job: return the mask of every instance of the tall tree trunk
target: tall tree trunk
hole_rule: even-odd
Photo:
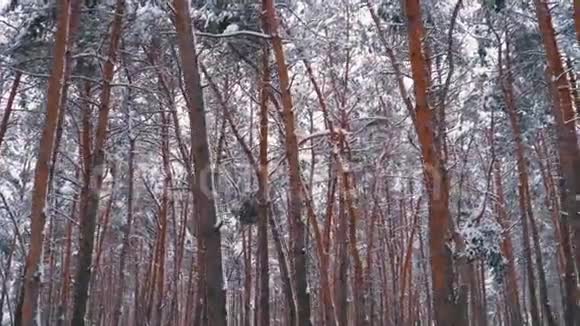
[[[409,44],[412,72],[414,82],[416,103],[416,121],[415,126],[421,146],[425,178],[429,201],[429,220],[432,280],[435,317],[436,326],[447,326],[460,325],[455,319],[456,309],[454,302],[454,275],[453,262],[446,242],[449,237],[450,228],[449,205],[449,187],[446,169],[435,142],[435,118],[428,101],[429,80],[426,63],[422,48],[423,27],[420,4],[420,0],[405,0],[405,7],[408,23]]]
[[[134,167],[135,145],[135,139],[130,139],[128,159],[128,164],[127,201],[127,220],[124,229],[119,259],[118,276],[118,290],[115,299],[112,324],[114,326],[118,326],[120,322],[123,309],[123,305],[125,289],[125,274],[126,261],[130,248],[130,239],[133,222],[133,193]]]
[[[523,217],[522,224],[524,249],[523,249],[526,261],[527,261],[526,268],[528,272],[528,284],[530,292],[530,296],[532,324],[541,322],[539,310],[537,306],[537,298],[533,269],[534,267],[529,236],[529,226],[531,226],[531,232],[534,239],[538,237],[530,201],[527,194],[529,194],[529,180],[525,150],[522,138],[522,132],[513,90],[513,78],[511,74],[511,69],[509,48],[506,44],[505,54],[506,74],[504,75],[503,59],[501,49],[499,49],[499,76],[506,104],[506,109],[508,113],[515,144],[516,148],[516,162],[519,184],[518,190],[519,190],[521,216]],[[554,322],[551,314],[551,310],[546,302],[546,316],[549,321]],[[535,245],[538,262],[541,262],[541,252],[538,252],[539,248]],[[545,296],[544,290],[540,288],[540,299]],[[540,281],[540,285],[542,282],[543,270],[539,271]],[[540,264],[539,269],[544,268]]]
[[[320,233],[317,221],[312,219],[313,228],[315,239],[322,239],[317,240],[318,253],[320,264],[320,281],[322,302],[324,309],[324,319],[325,325],[336,326],[336,313],[334,301],[331,291],[329,272],[329,268],[330,232],[332,224],[332,216],[335,199],[336,185],[336,178],[332,174],[332,164],[329,164],[329,179],[327,195],[326,214],[324,233],[324,238]],[[315,91],[324,119],[326,125],[331,134],[330,140],[331,146],[335,140],[335,132],[332,120],[329,115],[324,95],[319,85],[314,76],[314,72],[310,63],[307,59],[302,59],[307,73]]]
[[[184,0],[173,0],[175,11],[175,23],[179,53],[185,85],[186,96],[189,107],[188,111],[190,124],[192,150],[196,184],[192,184],[195,209],[199,227],[197,235],[202,238],[203,246],[199,249],[204,251],[204,260],[206,292],[208,312],[208,318],[214,326],[226,326],[227,322],[226,309],[226,296],[223,287],[223,274],[220,229],[220,225],[216,225],[217,220],[213,189],[212,173],[205,115],[205,109],[195,46],[195,42],[191,24],[191,19],[188,2]]]
[[[290,274],[288,266],[288,262],[285,255],[284,248],[277,224],[274,218],[274,214],[270,214],[269,217],[270,229],[275,246],[277,255],[278,263],[280,267],[280,274],[282,281],[282,288],[288,308],[288,325],[291,326],[296,325],[296,304],[294,298],[294,293],[291,282]]]
[[[156,274],[157,276],[156,281],[152,286],[152,300],[151,304],[152,314],[152,320],[151,324],[154,325],[161,326],[163,322],[163,309],[165,298],[164,299],[165,289],[165,267],[166,245],[167,221],[168,199],[167,195],[165,192],[162,196],[162,201],[159,213],[159,223],[157,244],[158,242],[157,251],[158,253],[153,266],[157,270]]]
[[[335,290],[334,290],[337,315],[337,322],[339,326],[348,326],[348,295],[347,291],[348,287],[348,260],[347,241],[348,223],[346,213],[346,208],[343,191],[339,191],[338,216],[338,228],[336,236],[337,249],[336,250],[336,274],[334,283],[335,285]]]
[[[562,201],[563,210],[567,215],[564,221],[575,226],[575,246],[580,249],[580,216],[578,212],[580,207],[580,151],[577,136],[576,121],[570,86],[557,43],[553,25],[547,2],[543,0],[535,0],[536,14],[544,45],[549,70],[551,74],[550,82],[554,88],[553,94],[558,107],[553,107],[554,116],[557,124],[557,135],[559,151],[561,151],[561,164],[563,188]],[[571,318],[580,319],[574,315],[569,315],[567,319]]]
[[[165,299],[165,263],[167,235],[168,217],[170,209],[173,203],[171,192],[171,179],[170,152],[169,141],[168,122],[165,113],[161,110],[162,136],[162,142],[161,149],[164,175],[163,182],[163,190],[161,202],[161,206],[159,210],[159,230],[160,254],[158,264],[158,270],[159,277],[157,285],[157,297],[156,301],[154,325],[161,326],[163,325],[163,310]]]
[[[529,297],[528,297],[530,308],[530,313],[531,321],[529,321],[532,326],[540,326],[541,319],[538,304],[538,299],[532,258],[528,220],[526,209],[523,186],[519,183],[518,187],[519,201],[518,199],[522,222],[522,238],[523,254],[525,262],[524,268],[525,270],[525,283],[526,281],[529,292],[523,292],[528,293]]]
[[[252,265],[251,261],[252,253],[251,249],[252,235],[252,228],[248,227],[246,231],[242,231],[242,247],[244,258],[244,294],[243,299],[244,303],[243,316],[243,326],[251,326],[251,299],[252,271],[251,267]],[[247,233],[247,237],[246,239],[245,233]]]
[[[353,195],[355,194],[352,176],[341,157],[338,161],[341,176],[345,202],[347,206],[349,217],[349,247],[352,258],[354,271],[354,281],[353,285],[354,305],[353,304],[355,323],[360,326],[368,325],[368,320],[366,317],[365,287],[363,275],[363,269],[360,254],[357,245],[357,235],[356,224],[360,219],[359,213],[355,206]],[[339,141],[343,142],[346,140],[342,139]]]
[[[289,214],[292,225],[291,229],[293,266],[294,270],[294,282],[296,287],[297,309],[297,323],[301,326],[311,326],[310,313],[310,297],[307,282],[307,258],[305,244],[305,224],[302,218],[302,190],[299,160],[298,155],[298,146],[296,134],[294,109],[290,86],[289,74],[281,38],[278,32],[278,24],[273,0],[262,0],[262,7],[267,24],[264,25],[270,28],[265,32],[272,36],[271,40],[277,65],[282,97],[282,117],[284,122],[286,155],[288,160],[288,169],[290,189],[289,206]]]
[[[562,210],[566,215],[563,222],[575,226],[574,234],[576,249],[576,258],[580,257],[580,216],[578,212],[580,208],[580,153],[575,124],[575,114],[571,97],[570,84],[565,73],[552,22],[547,2],[543,0],[535,0],[536,14],[544,45],[548,65],[551,75],[550,82],[553,90],[554,104],[552,108],[556,122],[559,157],[562,174],[561,186],[562,192],[561,196]],[[580,319],[580,310],[576,303],[577,290],[570,289],[566,286],[567,301],[565,307],[565,315],[566,325],[575,325]],[[578,1],[575,1],[575,20],[577,33],[579,28],[578,15]],[[567,228],[563,225],[563,230]],[[572,259],[570,256],[565,258]]]
[[[269,51],[265,46],[262,61],[263,69],[260,96],[260,136],[259,171],[258,180],[259,184],[258,203],[258,253],[260,270],[259,279],[260,286],[259,303],[259,308],[260,315],[258,319],[258,326],[270,326],[269,268],[268,241],[268,225],[269,205],[268,164],[268,88],[270,86]],[[265,26],[264,29],[269,29]]]
[[[68,320],[68,315],[70,308],[68,305],[70,294],[72,256],[73,228],[82,212],[82,207],[75,202],[71,211],[71,216],[75,216],[75,220],[68,223],[64,263],[63,270],[63,282],[61,292],[61,300],[59,309],[57,325],[60,326],[67,324]],[[91,89],[89,81],[84,84],[84,89],[81,109],[82,113],[81,131],[79,131],[79,155],[81,162],[78,173],[82,178],[84,184],[88,184],[90,167],[91,149],[91,134],[90,111],[90,93]],[[86,202],[86,188],[83,187],[77,199],[82,203]],[[78,206],[78,214],[76,211]]]
[[[538,270],[539,290],[539,298],[544,310],[543,316],[548,326],[557,326],[556,321],[552,312],[552,308],[549,302],[546,277],[544,269],[543,256],[541,249],[541,245],[539,237],[538,230],[532,211],[530,195],[528,189],[525,195],[528,213],[532,233],[532,237],[534,245],[534,252],[536,256],[536,265]]]
[[[98,122],[95,133],[95,139],[91,163],[89,184],[83,186],[88,187],[86,203],[80,205],[82,209],[79,230],[80,234],[79,253],[75,280],[73,313],[72,320],[73,325],[84,326],[86,308],[89,295],[89,288],[92,272],[91,266],[93,253],[96,221],[99,207],[101,188],[105,170],[105,158],[104,148],[106,140],[109,114],[110,110],[111,82],[115,73],[114,69],[122,30],[122,21],[125,10],[125,0],[116,0],[115,9],[112,27],[110,34],[110,42],[108,52],[108,58],[103,67],[103,85],[101,89]]]
[[[567,262],[565,257],[572,257],[569,240],[569,231],[565,230],[568,237],[565,241],[562,235],[562,226],[560,222],[561,211],[557,189],[554,180],[554,174],[553,170],[546,147],[543,132],[539,133],[539,140],[533,145],[538,158],[538,163],[546,195],[544,203],[550,212],[551,217],[554,228],[554,237],[557,243],[556,254],[557,267],[560,283],[560,293],[564,303],[565,299],[566,283],[565,285]],[[568,251],[568,255],[563,253]],[[571,275],[575,275],[573,270]]]
[[[70,270],[72,254],[73,229],[75,220],[71,220],[67,222],[66,232],[65,247],[64,249],[62,267],[62,281],[60,293],[60,301],[57,310],[57,326],[63,326],[67,321],[68,306],[67,306],[69,299],[71,275],[71,268]],[[77,201],[80,198],[76,195],[71,210],[71,216],[76,216]],[[80,174],[80,170],[77,170],[77,179]]]
[[[578,265],[580,253],[580,247],[577,242],[580,235],[576,232],[574,236],[576,243],[575,253],[572,247],[572,240],[570,234],[571,226],[566,218],[562,218],[560,225],[560,235],[563,254],[564,280],[564,319],[567,326],[574,325],[580,319],[580,309],[577,303],[579,294],[577,287],[577,270],[580,270],[580,265]],[[559,169],[560,183],[556,185],[554,190],[560,192],[560,206],[558,211],[561,215],[570,213],[570,207],[573,195],[568,192],[570,188],[566,188],[566,184],[569,184],[570,180],[566,178],[567,173],[573,172],[574,167],[570,166],[571,161],[568,150],[565,140],[569,135],[562,122],[562,115],[556,87],[553,82],[550,86],[550,91],[552,103],[552,111],[557,124],[556,134],[558,143],[556,147],[560,164]],[[574,267],[574,258],[576,258],[576,270]],[[557,203],[557,196],[555,200]]]
[[[507,307],[511,325],[522,325],[522,312],[519,300],[519,292],[517,280],[517,274],[515,264],[515,260],[513,252],[513,246],[510,231],[510,224],[505,210],[506,206],[504,195],[502,180],[501,163],[498,161],[494,161],[494,178],[495,190],[498,200],[496,206],[498,217],[498,221],[505,233],[501,245],[502,254],[507,260],[507,279],[505,283],[505,287],[507,294]]]
[[[36,317],[41,278],[41,262],[43,247],[44,235],[43,235],[46,217],[44,212],[45,208],[49,178],[49,166],[54,145],[59,115],[62,91],[64,82],[69,29],[70,10],[71,2],[67,0],[60,0],[59,4],[60,8],[53,54],[54,58],[51,75],[48,83],[47,108],[47,114],[39,146],[39,152],[36,164],[33,190],[32,194],[30,244],[26,260],[21,311],[18,326],[34,326]]]

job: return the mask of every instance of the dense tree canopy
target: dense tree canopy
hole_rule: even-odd
[[[429,325],[446,326],[523,325],[580,326],[580,82],[580,1],[512,0],[264,0],[260,1],[116,0],[0,0],[0,325],[294,325]]]

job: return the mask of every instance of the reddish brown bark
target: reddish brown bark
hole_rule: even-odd
[[[580,218],[578,214],[580,203],[576,197],[580,194],[580,151],[576,132],[575,121],[576,116],[572,100],[570,86],[562,61],[561,55],[557,45],[555,33],[547,2],[544,0],[535,0],[536,13],[540,30],[542,35],[546,57],[551,77],[550,83],[553,84],[554,90],[553,94],[558,105],[553,107],[554,115],[556,119],[558,131],[557,131],[559,148],[562,152],[561,161],[561,167],[563,174],[563,189],[565,193],[562,199],[566,206],[565,211],[568,213],[565,219],[568,223],[580,225]],[[576,246],[580,246],[580,237],[577,237]]]
[[[108,59],[103,66],[103,84],[100,96],[100,102],[97,126],[95,132],[93,154],[91,158],[90,178],[84,186],[87,192],[86,203],[81,204],[80,234],[79,253],[75,281],[72,323],[81,326],[85,326],[85,315],[87,306],[89,286],[92,272],[91,266],[93,253],[96,223],[100,200],[100,195],[105,169],[104,145],[105,145],[108,126],[108,120],[110,109],[111,85],[122,28],[122,20],[124,15],[125,5],[125,0],[116,0],[115,14],[110,35],[110,42],[108,52]]]
[[[409,297],[409,307],[413,306],[411,299],[407,292],[413,290],[412,279],[412,251],[414,240],[415,235],[418,228],[418,218],[419,214],[418,210],[421,204],[421,199],[419,199],[416,204],[413,214],[413,221],[411,225],[411,233],[407,243],[401,268],[401,282],[400,301],[402,306],[405,307],[405,296]],[[406,321],[403,316],[403,323],[407,323],[410,321]]]
[[[296,288],[297,320],[298,325],[305,326],[311,325],[310,314],[310,296],[308,292],[306,262],[305,233],[305,224],[302,218],[302,191],[297,139],[296,134],[294,109],[290,86],[289,74],[281,38],[278,32],[277,14],[272,0],[262,0],[262,7],[269,30],[264,31],[272,36],[271,40],[277,65],[277,69],[280,81],[280,87],[282,95],[282,116],[284,124],[284,131],[285,149],[288,162],[288,172],[290,187],[289,210],[288,214],[291,222],[292,252],[294,272],[294,283]]]
[[[335,307],[330,285],[329,274],[329,266],[330,234],[332,222],[332,217],[336,185],[336,179],[332,174],[332,163],[329,166],[329,184],[327,196],[326,215],[324,231],[324,235],[322,235],[316,218],[311,217],[309,220],[312,225],[317,246],[320,265],[320,285],[322,294],[324,317],[324,322],[328,325],[336,325],[336,314]],[[311,64],[307,59],[303,59],[306,70],[314,89],[327,127],[330,132],[330,141],[331,147],[335,143],[336,139],[332,120],[329,115],[324,95],[315,77]]]
[[[62,277],[62,283],[60,295],[60,302],[57,313],[57,325],[61,326],[65,324],[67,320],[67,306],[69,298],[69,294],[71,273],[70,269],[72,252],[72,243],[73,221],[69,221],[67,224],[63,264],[62,268],[63,272]],[[76,199],[71,210],[72,214],[70,215],[73,216],[76,214]]]
[[[32,194],[30,244],[26,260],[23,288],[21,316],[19,316],[19,325],[26,326],[32,326],[36,315],[40,286],[40,265],[44,236],[43,235],[46,217],[44,213],[49,179],[49,166],[54,146],[55,136],[58,122],[66,61],[66,54],[69,32],[70,0],[63,0],[59,2],[60,8],[54,47],[52,72],[48,83],[47,108],[47,114],[39,146],[39,152],[36,165],[33,190]]]
[[[578,242],[580,238],[580,234],[575,229],[574,236],[576,251],[572,247],[572,241],[570,233],[571,227],[566,218],[561,218],[565,214],[570,212],[570,204],[574,208],[569,190],[565,185],[571,181],[567,179],[561,180],[558,185],[554,185],[554,191],[559,192],[560,196],[559,206],[554,209],[559,213],[558,218],[560,218],[560,235],[563,254],[564,280],[564,319],[567,326],[573,325],[580,315],[580,310],[577,304],[577,299],[580,294],[576,284],[576,272],[579,268],[578,262],[580,261],[580,246]],[[558,143],[556,147],[560,164],[560,176],[565,178],[567,174],[571,172],[570,162],[570,158],[567,152],[570,148],[561,142],[567,137],[567,132],[561,121],[561,113],[556,86],[552,83],[550,86],[550,91],[552,103],[552,111],[557,123],[557,129],[556,131]],[[574,257],[576,261],[576,270],[574,267]],[[558,203],[557,196],[554,201]]]
[[[428,101],[429,80],[426,63],[422,49],[423,27],[420,4],[420,0],[406,0],[405,7],[408,23],[409,45],[413,79],[415,84],[416,114],[416,129],[421,147],[423,159],[424,172],[429,201],[429,218],[431,267],[435,320],[437,326],[450,326],[459,324],[455,319],[457,312],[454,302],[453,277],[453,263],[446,242],[449,237],[450,228],[449,205],[449,183],[443,161],[435,143],[435,118]]]
[[[563,222],[575,226],[574,234],[576,249],[576,259],[580,262],[580,217],[578,213],[580,206],[580,153],[575,124],[575,114],[571,96],[570,84],[565,73],[560,52],[557,45],[555,33],[547,2],[543,0],[534,0],[536,14],[544,45],[550,76],[551,93],[553,101],[552,111],[556,121],[558,149],[561,173],[561,202],[562,212],[566,214]],[[565,315],[566,325],[572,325],[580,319],[580,312],[576,303],[578,292],[573,289],[571,283],[565,286],[567,299],[565,307]],[[578,32],[578,1],[575,1],[575,24]]]
[[[160,256],[157,264],[159,277],[157,285],[157,296],[155,304],[155,316],[153,325],[163,326],[163,307],[165,304],[165,261],[167,241],[168,215],[172,205],[171,186],[170,150],[169,143],[168,123],[164,111],[161,112],[162,134],[162,144],[161,148],[164,176],[161,203],[159,210],[159,227],[158,231]]]
[[[355,200],[354,196],[355,192],[351,172],[342,160],[342,158],[339,158],[338,163],[341,176],[341,183],[343,190],[345,203],[348,210],[349,220],[349,232],[348,236],[349,240],[349,247],[352,258],[354,270],[354,280],[353,287],[354,299],[355,299],[353,308],[356,325],[367,325],[368,323],[365,310],[366,304],[364,296],[365,292],[362,263],[360,255],[357,246],[356,224],[360,219],[359,213],[355,206]],[[341,142],[345,141],[341,138]]]
[[[278,263],[280,267],[280,274],[282,281],[282,286],[285,299],[288,307],[287,316],[287,326],[296,325],[296,306],[294,298],[294,293],[291,282],[290,273],[288,266],[288,262],[286,258],[284,247],[274,215],[275,214],[270,214],[269,222],[272,238],[274,242],[277,255]]]

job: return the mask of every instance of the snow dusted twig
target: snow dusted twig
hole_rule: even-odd
[[[237,31],[231,32],[218,34],[203,32],[196,32],[195,35],[200,37],[221,38],[237,37],[242,36],[249,36],[264,39],[271,39],[271,36],[263,33],[253,31],[245,30],[239,30],[241,31]]]

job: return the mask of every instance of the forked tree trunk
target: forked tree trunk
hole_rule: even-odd
[[[305,244],[305,224],[302,218],[302,186],[298,153],[298,146],[296,134],[294,109],[290,86],[289,74],[281,38],[278,32],[277,14],[272,0],[262,0],[262,7],[269,31],[264,31],[272,36],[271,40],[277,65],[282,99],[282,115],[285,132],[285,150],[288,161],[288,169],[290,189],[289,204],[289,213],[291,224],[292,252],[294,272],[294,283],[296,288],[297,316],[297,323],[301,326],[311,326],[310,297],[307,282],[307,258]]]
[[[18,326],[33,326],[36,322],[37,309],[41,280],[41,261],[43,248],[44,235],[43,235],[46,217],[44,212],[45,208],[49,178],[49,168],[55,140],[55,136],[59,117],[60,105],[65,73],[67,47],[68,43],[71,0],[60,0],[59,5],[60,9],[56,32],[51,76],[48,82],[47,101],[47,114],[40,141],[38,158],[36,164],[32,196],[30,242],[26,259],[25,272],[23,286],[21,311],[17,313]]]
[[[336,326],[336,313],[334,301],[331,290],[329,272],[330,259],[329,255],[330,245],[330,231],[332,224],[332,217],[335,198],[336,186],[336,179],[332,174],[332,164],[329,164],[329,179],[327,195],[326,211],[326,215],[324,231],[324,237],[321,233],[316,220],[311,218],[311,222],[317,244],[318,253],[320,264],[320,283],[325,325]],[[311,63],[306,59],[302,59],[308,75],[316,94],[324,119],[326,125],[330,132],[330,139],[331,147],[335,139],[335,132],[332,120],[329,115],[324,95],[318,83],[315,78]]]
[[[204,270],[208,315],[208,319],[214,326],[226,326],[227,322],[226,309],[226,296],[223,287],[223,274],[220,229],[220,225],[216,225],[217,220],[213,189],[212,174],[205,116],[205,109],[195,46],[195,42],[191,24],[191,19],[188,2],[184,0],[174,0],[175,26],[177,33],[177,40],[179,51],[179,55],[183,70],[183,76],[186,96],[189,107],[188,111],[191,133],[191,143],[195,173],[195,184],[191,184],[195,208],[196,218],[199,222],[198,237],[201,237],[202,243],[201,251],[204,258]]]
[[[414,83],[416,103],[416,121],[415,125],[421,147],[423,159],[423,168],[429,200],[429,224],[430,236],[429,241],[431,257],[431,273],[432,281],[435,318],[436,326],[455,326],[460,324],[456,321],[457,310],[454,303],[454,273],[452,257],[446,242],[449,237],[450,228],[449,203],[449,183],[443,161],[435,143],[435,118],[428,101],[429,78],[424,54],[422,49],[423,27],[420,4],[420,0],[405,0],[405,7],[408,23],[409,44],[412,72]]]
[[[93,153],[91,161],[89,184],[84,185],[88,190],[86,202],[81,204],[81,210],[79,230],[80,234],[79,253],[75,280],[72,325],[84,326],[87,303],[89,295],[89,288],[92,272],[91,268],[94,244],[96,220],[99,208],[101,188],[105,170],[104,148],[106,140],[110,108],[111,84],[114,74],[114,69],[122,28],[122,20],[125,9],[125,0],[117,0],[114,15],[108,52],[108,58],[103,67],[103,85],[101,89],[98,122],[95,133]]]

